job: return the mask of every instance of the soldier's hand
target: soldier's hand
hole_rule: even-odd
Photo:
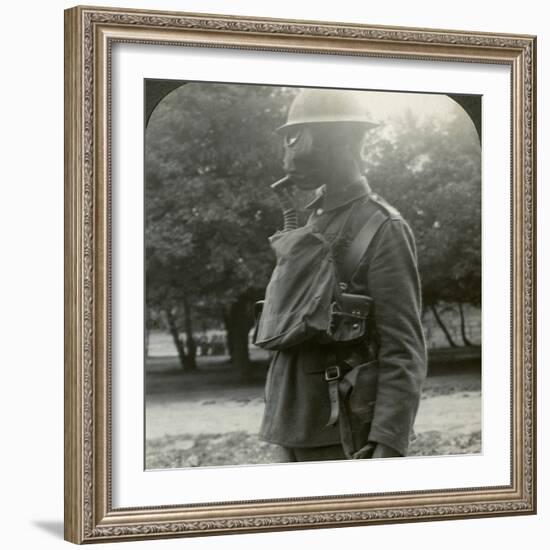
[[[374,451],[377,444],[370,442],[369,443],[354,453],[352,456],[353,459],[367,459],[372,457]]]
[[[381,443],[377,443],[374,450],[372,454],[372,458],[382,458],[397,457],[402,456],[392,448],[385,445]]]
[[[369,443],[360,449],[352,455],[353,459],[385,458],[393,457],[397,457],[402,456],[392,448],[380,443],[369,442]]]

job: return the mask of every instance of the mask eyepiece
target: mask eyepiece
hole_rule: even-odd
[[[291,148],[296,146],[303,134],[302,130],[298,129],[289,129],[285,134],[283,138],[283,142],[285,147]]]

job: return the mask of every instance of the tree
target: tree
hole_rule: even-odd
[[[169,94],[159,105],[151,117],[146,136],[146,236],[148,280],[147,288],[151,287],[151,301],[160,295],[175,302],[187,301],[186,312],[200,301],[218,305],[231,329],[229,333],[232,359],[245,378],[249,374],[248,333],[252,325],[252,304],[262,296],[273,266],[273,258],[266,239],[275,231],[280,220],[279,207],[267,186],[281,176],[279,142],[272,130],[283,122],[285,110],[293,90],[274,87],[191,83]]]
[[[373,135],[367,151],[368,176],[373,188],[398,208],[411,225],[416,237],[424,305],[432,310],[451,346],[456,346],[436,309],[439,303],[468,303],[479,306],[481,301],[481,159],[479,142],[472,123],[457,106],[449,119],[432,117],[421,121],[410,112],[399,119],[392,121],[390,132],[380,140]]]
[[[248,334],[252,324],[252,307],[255,300],[262,298],[274,264],[274,259],[267,240],[281,224],[280,208],[268,185],[282,176],[280,142],[272,130],[284,122],[286,110],[296,90],[277,87],[240,85],[189,83],[169,94],[152,114],[146,133],[146,256],[147,300],[150,307],[172,313],[172,331],[183,364],[192,365],[193,347],[193,325],[206,316],[216,327],[225,324],[232,361],[244,377],[249,375]],[[413,228],[417,243],[425,306],[436,311],[444,303],[470,303],[479,306],[481,299],[481,206],[479,145],[473,125],[458,107],[451,115],[420,119],[412,113],[390,121],[382,134],[371,133],[367,148],[366,167],[372,187],[400,210]]]
[[[196,346],[193,333],[193,320],[191,306],[191,301],[188,296],[189,288],[185,275],[181,278],[177,275],[181,271],[172,267],[168,268],[153,254],[146,254],[146,307],[148,311],[156,310],[160,313],[166,327],[171,335],[178,354],[180,365],[184,371],[191,371],[196,369]],[[185,333],[185,341],[181,336],[182,328]]]

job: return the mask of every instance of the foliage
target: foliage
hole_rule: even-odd
[[[181,301],[184,295],[195,315],[200,314],[203,327],[205,314],[215,327],[239,310],[247,317],[237,338],[245,339],[251,322],[251,309],[246,304],[262,297],[273,266],[273,256],[267,244],[269,236],[275,232],[281,217],[276,201],[267,186],[282,176],[280,143],[273,131],[283,121],[293,90],[260,86],[189,83],[169,94],[159,105],[150,119],[146,135],[146,246],[147,300],[150,307],[165,308],[166,304]]]
[[[244,340],[251,321],[249,304],[262,297],[275,261],[267,241],[281,223],[280,209],[268,186],[282,176],[280,139],[272,131],[284,121],[287,108],[297,90],[279,87],[202,83],[189,83],[168,94],[152,114],[146,133],[146,295],[148,306],[159,310],[178,309],[184,301],[188,321],[198,321],[201,329],[221,326],[224,320],[246,315],[238,337]],[[461,302],[479,305],[481,300],[481,163],[479,142],[472,123],[457,106],[448,116],[418,118],[411,112],[388,121],[385,129],[368,135],[365,160],[368,179],[373,189],[399,209],[415,231],[425,306],[433,306],[441,302]]]
[[[182,287],[192,289],[195,296],[207,296],[220,301],[230,301],[245,289],[263,290],[272,268],[271,252],[266,245],[268,236],[276,230],[280,216],[275,200],[267,190],[269,184],[281,176],[279,143],[272,131],[283,119],[290,91],[279,88],[190,83],[169,94],[152,115],[147,131],[146,158],[146,196],[147,252],[148,268],[155,272],[155,280],[161,270],[176,272]]]
[[[381,138],[375,135],[371,136],[367,154],[368,178],[373,188],[399,209],[412,228],[415,235],[425,305],[433,305],[441,301],[470,303],[476,305],[481,304],[481,160],[479,140],[472,123],[457,106],[448,120],[434,117],[420,121],[410,112],[391,123],[391,131]]]

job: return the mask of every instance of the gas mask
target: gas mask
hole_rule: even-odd
[[[285,129],[283,136],[284,155],[283,166],[286,176],[270,186],[276,193],[282,206],[285,223],[285,231],[297,227],[297,222],[292,187],[298,188],[303,191],[312,191],[324,185],[328,185],[335,182],[344,182],[349,179],[353,179],[359,171],[358,160],[361,140],[365,130],[362,126],[351,124],[297,124]]]
[[[283,166],[286,173],[291,177],[294,184],[302,190],[313,190],[323,185],[331,164],[332,153],[327,133],[309,125],[297,125],[287,130],[283,137],[284,155]]]

